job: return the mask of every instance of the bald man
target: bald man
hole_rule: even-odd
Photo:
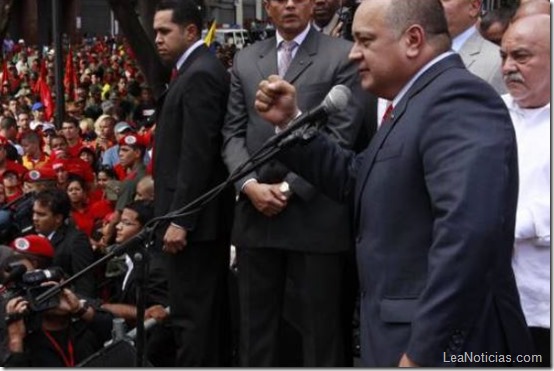
[[[490,365],[523,361],[516,356],[532,353],[531,341],[520,303],[511,263],[514,239],[518,182],[516,141],[512,123],[504,102],[488,84],[468,72],[459,56],[450,50],[450,38],[441,4],[436,0],[373,0],[362,2],[355,15],[353,25],[354,44],[349,57],[357,64],[363,89],[392,102],[392,109],[366,149],[359,156],[340,147],[321,134],[315,135],[310,142],[283,152],[277,158],[333,199],[351,202],[361,296],[360,322],[362,363],[365,367]],[[298,112],[294,87],[274,75],[259,84],[255,105],[262,119],[283,129]]]
[[[518,147],[519,181],[519,193],[515,231],[515,247],[512,263],[523,310],[537,353],[543,356],[539,366],[550,367],[550,163],[550,88],[550,16],[542,14],[527,16],[519,19],[510,25],[502,40],[501,52],[503,73],[509,92],[503,98],[509,110],[514,125]]]
[[[519,19],[527,16],[541,14],[550,16],[551,10],[551,6],[549,1],[543,0],[532,0],[523,2],[521,4],[518,8],[513,18],[512,19],[512,23]]]

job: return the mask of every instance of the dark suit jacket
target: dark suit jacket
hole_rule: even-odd
[[[55,251],[55,253],[52,265],[61,267],[68,276],[72,276],[92,264],[95,260],[93,251],[87,235],[83,232],[77,229],[72,222],[61,226],[55,233],[51,241]],[[92,270],[74,282],[75,292],[90,298],[96,297],[96,286],[93,271]]]
[[[241,192],[236,208],[232,242],[238,246],[284,248],[298,251],[327,252],[345,251],[352,246],[348,207],[335,202],[317,191],[312,185],[274,160],[236,182],[237,191],[248,178],[255,178],[261,183],[273,184],[287,181],[294,193],[287,206],[279,215],[269,218],[257,211],[247,197]],[[299,108],[305,112],[320,104],[332,87],[342,83],[353,90],[353,98],[348,109],[331,116],[322,130],[335,141],[346,147],[351,147],[355,141],[362,125],[359,81],[353,64],[349,62],[347,56],[352,44],[344,40],[329,37],[311,29],[300,46],[284,78],[297,87]],[[277,61],[276,38],[272,38],[256,43],[238,53],[235,59],[231,76],[231,90],[223,132],[224,137],[223,158],[232,172],[248,159],[267,139],[275,134],[273,127],[259,117],[254,108],[255,95],[260,81],[277,72]]]
[[[363,363],[368,366],[396,366],[404,352],[420,365],[440,365],[449,362],[450,356],[469,351],[516,355],[530,353],[528,337],[511,266],[518,183],[516,142],[509,114],[501,100],[491,87],[467,71],[458,55],[452,55],[434,65],[419,78],[395,108],[392,120],[381,127],[366,150],[357,156],[336,146],[320,136],[303,148],[290,150],[281,158],[328,194],[345,201],[354,193],[357,257],[361,289],[361,346]]]
[[[147,283],[145,301],[146,308],[158,304],[164,306],[169,305],[168,298],[167,269],[163,263],[163,259],[160,255],[150,255],[147,274],[145,278]],[[138,282],[136,262],[134,262],[135,265],[129,275],[124,289],[122,289],[120,284],[117,290],[121,290],[118,294],[115,302],[133,305],[136,305],[136,291]]]
[[[226,179],[227,171],[221,159],[220,150],[222,143],[220,132],[224,117],[229,88],[228,75],[221,62],[203,45],[193,51],[181,67],[178,76],[170,85],[166,93],[162,96],[155,135],[154,155],[155,198],[154,202],[156,215],[160,216],[183,207]],[[233,196],[232,189],[228,189],[223,196],[210,203],[200,212],[176,219],[172,221],[188,229],[187,241],[205,241],[214,240],[225,234],[229,235]],[[231,211],[226,216],[226,209]],[[159,232],[166,232],[163,227]]]

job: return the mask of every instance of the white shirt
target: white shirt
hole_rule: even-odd
[[[202,45],[205,44],[203,39],[199,39],[184,52],[179,59],[176,64],[176,69],[179,70],[181,66],[185,63],[186,59],[191,55],[193,51]]]
[[[308,25],[304,30],[293,39],[297,44],[298,46],[293,49],[292,52],[292,58],[294,58],[301,44],[302,44],[306,37],[310,29],[310,25]],[[282,48],[280,48],[280,45],[283,40],[284,42],[284,38],[280,35],[278,31],[276,33],[276,40],[277,46],[276,44],[278,55],[278,60],[281,58]]]
[[[128,254],[125,254],[125,261],[127,268],[127,269],[122,285],[122,290],[124,290],[126,286],[128,280],[134,267],[134,264],[132,260]]]
[[[550,328],[550,173],[550,104],[536,109],[526,109],[520,108],[510,95],[506,94],[502,96],[509,110],[516,134],[518,149],[519,179],[519,193],[515,232],[515,245],[512,263],[522,306],[528,325],[534,327]]]

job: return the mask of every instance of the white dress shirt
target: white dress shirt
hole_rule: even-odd
[[[515,246],[513,258],[513,267],[522,306],[528,325],[532,327],[550,328],[550,169],[550,104],[536,109],[522,109],[515,103],[510,95],[506,94],[502,96],[509,110],[514,125],[518,148],[519,178],[519,193],[515,233]]]

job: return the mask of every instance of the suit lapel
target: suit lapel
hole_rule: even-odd
[[[260,44],[259,58],[256,63],[262,79],[265,79],[269,76],[278,73],[277,60],[277,54],[276,39],[272,38]]]
[[[467,68],[468,68],[476,61],[478,57],[481,52],[482,46],[482,41],[477,30],[463,45],[459,52],[460,56],[461,56]]]
[[[305,69],[313,63],[313,57],[317,54],[319,33],[312,28],[311,28],[302,44],[298,49],[284,77],[288,82],[293,83],[302,73]],[[277,58],[277,52],[276,39],[271,37],[265,44],[261,44],[260,49],[259,58],[257,62],[257,66],[263,79],[264,79],[273,74],[278,74]]]
[[[53,236],[51,240],[51,243],[54,248],[60,244],[64,238],[65,234],[65,226],[62,225],[61,227],[57,229]]]
[[[177,81],[182,74],[186,71],[189,66],[193,64],[195,60],[205,53],[209,51],[205,45],[201,45],[194,50],[187,58],[183,64],[180,68],[177,75],[168,85],[164,92],[160,96],[157,101],[157,104],[159,108],[162,106],[166,95]]]
[[[375,162],[375,158],[378,152],[383,146],[388,136],[396,124],[403,116],[407,108],[409,100],[416,95],[429,84],[438,76],[448,69],[453,68],[465,68],[463,63],[459,55],[454,54],[445,58],[434,65],[419,77],[396,106],[392,112],[390,121],[379,128],[363,155],[364,157],[359,173],[360,175],[359,180],[356,184],[355,201],[355,216],[356,228],[359,221],[359,206],[361,195],[369,177],[372,168]]]

